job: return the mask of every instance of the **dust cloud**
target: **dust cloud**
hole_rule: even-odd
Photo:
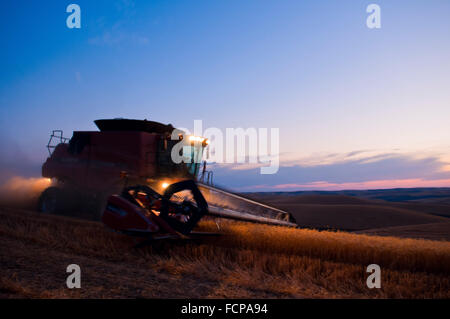
[[[0,204],[7,206],[26,208],[36,208],[40,194],[48,187],[52,184],[51,180],[47,178],[30,177],[30,178],[19,176],[14,176],[10,178],[0,186]]]

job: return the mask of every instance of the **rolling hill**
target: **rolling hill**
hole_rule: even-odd
[[[414,232],[413,229],[420,229],[419,225],[437,224],[450,222],[450,204],[444,204],[449,201],[450,189],[404,189],[382,190],[324,192],[324,191],[249,193],[245,195],[290,212],[295,218],[300,227],[352,231],[372,230],[390,228],[389,234],[395,235],[395,227],[414,226],[406,233],[402,230],[401,235],[408,233],[410,237],[450,239],[450,233],[436,230],[439,228],[446,229],[445,224],[440,227],[426,227],[429,232]]]

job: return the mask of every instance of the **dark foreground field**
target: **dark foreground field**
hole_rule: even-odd
[[[156,246],[142,249],[133,249],[133,242],[127,237],[107,231],[100,223],[59,216],[45,216],[35,212],[15,209],[0,208],[0,297],[7,298],[247,298],[450,298],[450,242],[372,236],[340,232],[333,232],[225,222],[221,222],[222,237],[205,239],[201,242],[163,242]],[[382,272],[382,289],[368,289],[366,285],[366,266],[373,263],[380,264]],[[78,264],[81,268],[82,289],[66,289],[66,267],[70,264]],[[216,225],[212,222],[203,222],[200,228],[216,231]]]

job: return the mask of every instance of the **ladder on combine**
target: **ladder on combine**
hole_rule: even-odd
[[[50,136],[49,141],[46,147],[47,147],[49,154],[50,157],[56,147],[56,146],[62,143],[68,143],[68,142],[70,139],[63,136],[63,131],[61,130],[53,130],[51,135]]]

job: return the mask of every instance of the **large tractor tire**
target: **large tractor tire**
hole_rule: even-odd
[[[55,214],[93,220],[100,220],[103,213],[107,198],[105,194],[100,193],[95,195],[82,193],[73,189],[52,186],[44,190],[39,199],[38,204],[38,211],[47,214]]]
[[[51,214],[62,213],[65,207],[65,192],[61,188],[52,186],[44,190],[39,199],[38,206],[38,210],[43,213],[47,214]]]
[[[98,193],[90,197],[90,200],[86,201],[86,204],[84,205],[86,210],[89,214],[89,219],[98,220],[96,221],[101,220],[101,218],[105,209],[107,200],[110,194],[102,193]]]

